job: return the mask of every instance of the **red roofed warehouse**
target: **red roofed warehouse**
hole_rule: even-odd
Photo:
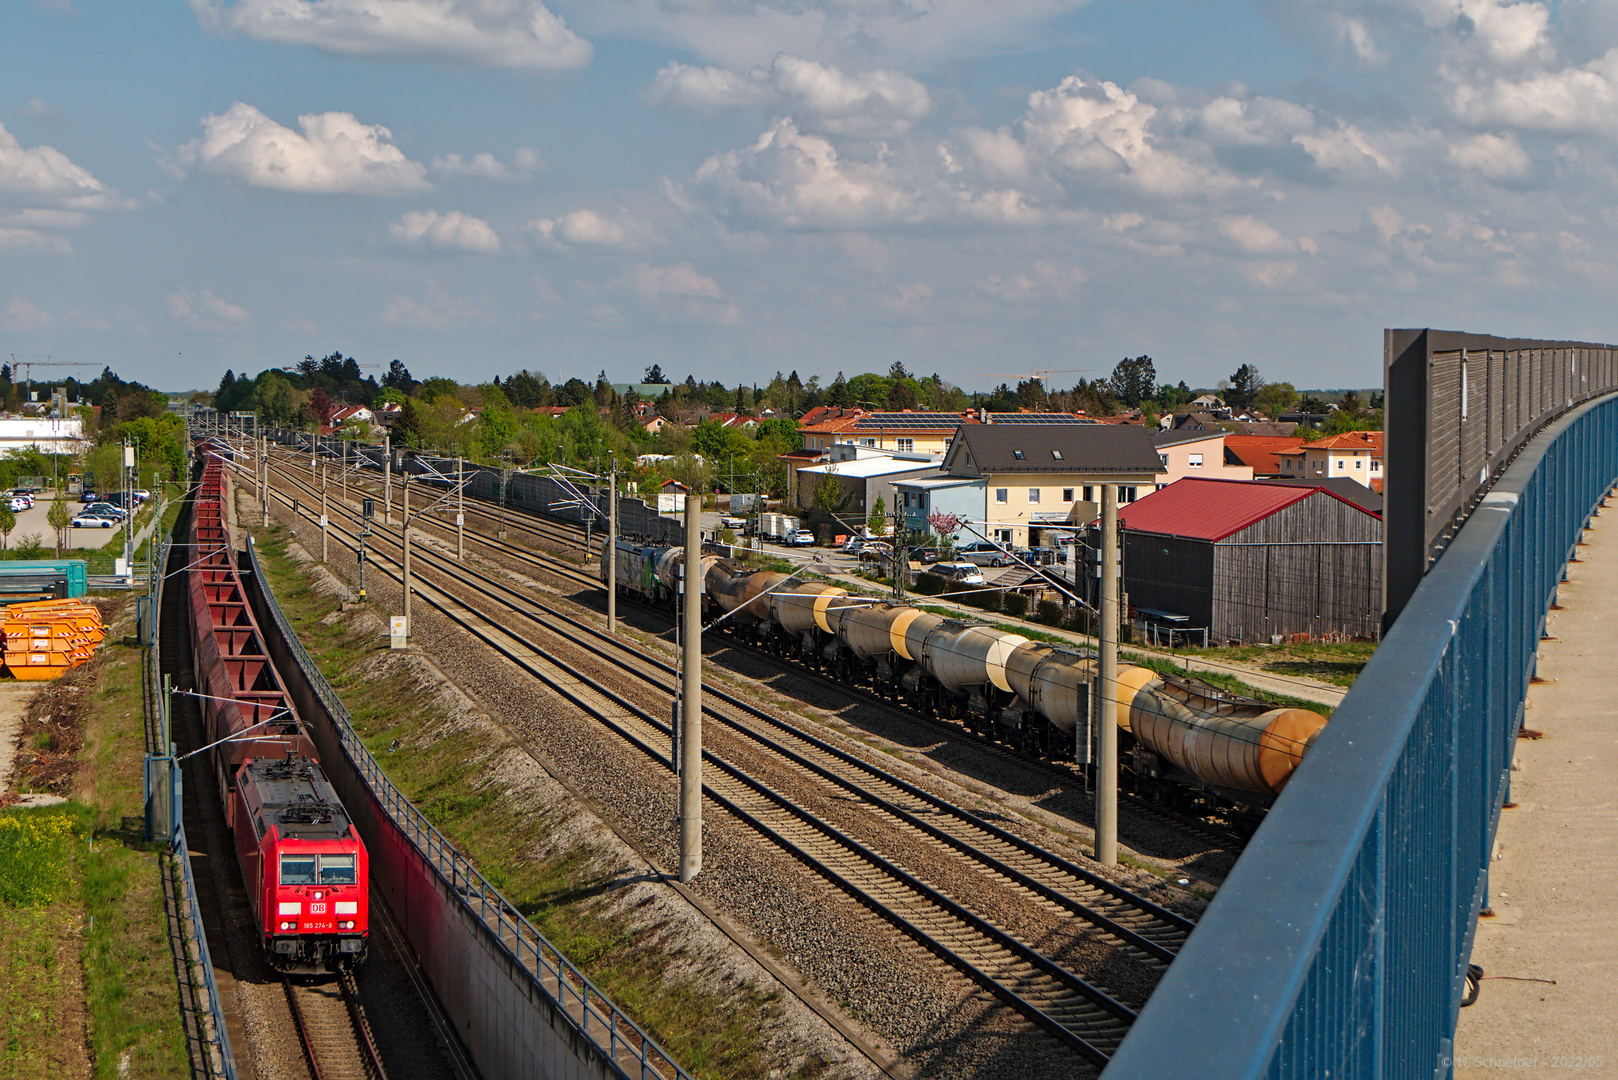
[[[1380,632],[1382,522],[1380,517],[1326,489],[1307,485],[1186,478],[1119,509],[1124,529],[1124,586],[1137,619],[1209,630],[1210,644],[1268,642],[1279,636],[1376,638]]]

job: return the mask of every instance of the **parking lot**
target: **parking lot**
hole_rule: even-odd
[[[6,541],[6,547],[16,547],[27,535],[38,534],[41,544],[51,552],[55,551],[55,533],[47,517],[54,493],[47,490],[36,494],[34,508],[16,513],[17,524]],[[82,551],[100,549],[121,532],[121,528],[69,528],[66,533],[66,548]],[[83,507],[76,495],[69,495],[66,502],[71,513],[77,514]]]

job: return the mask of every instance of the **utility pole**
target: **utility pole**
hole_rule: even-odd
[[[702,584],[700,530],[700,500],[693,491],[686,496],[684,575],[683,701],[681,711],[682,732],[679,744],[680,818],[679,879],[687,884],[700,873],[702,861],[702,702],[701,649]]]
[[[268,503],[268,436],[262,434],[259,438],[260,454],[260,468],[261,482],[260,486],[261,504],[261,527],[267,528],[269,524]]]
[[[326,460],[321,461],[321,508],[320,519],[322,552],[320,561],[324,564],[329,563],[329,536],[328,501],[329,471]]]
[[[1118,704],[1118,653],[1119,631],[1118,593],[1118,531],[1117,490],[1115,485],[1105,483],[1102,487],[1101,528],[1102,561],[1101,633],[1099,637],[1100,731],[1096,792],[1096,821],[1095,848],[1097,861],[1106,866],[1117,865]]]
[[[464,509],[465,479],[464,458],[457,457],[457,501],[456,522],[457,558],[464,561]]]
[[[403,509],[401,525],[403,556],[402,561],[403,613],[405,621],[405,638],[409,639],[410,631],[412,582],[411,567],[411,531],[409,515],[408,473],[402,472],[400,484]]]
[[[391,442],[384,445],[385,452],[384,469],[385,478],[384,491],[384,524],[391,524],[392,457]]]
[[[608,513],[608,533],[606,551],[605,575],[607,595],[607,628],[609,634],[616,634],[616,574],[617,566],[616,543],[618,534],[617,521],[618,502],[616,460],[612,457],[609,472]]]

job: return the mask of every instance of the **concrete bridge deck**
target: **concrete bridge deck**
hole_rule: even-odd
[[[1532,685],[1523,726],[1544,733],[1540,740],[1519,739],[1510,797],[1518,806],[1502,811],[1490,875],[1490,897],[1495,916],[1480,920],[1471,960],[1486,970],[1477,1004],[1461,1010],[1455,1038],[1455,1076],[1460,1080],[1553,1077],[1618,1077],[1618,686],[1618,501],[1594,519],[1557,599],[1563,610],[1551,612],[1539,654],[1538,675],[1547,681]]]

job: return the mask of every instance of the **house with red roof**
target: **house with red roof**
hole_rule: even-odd
[[[1295,475],[1283,469],[1279,454],[1296,450],[1303,446],[1304,441],[1301,437],[1240,434],[1228,434],[1224,442],[1224,451],[1228,462],[1245,465],[1253,469],[1253,478],[1279,477]]]
[[[1348,478],[1380,492],[1383,479],[1383,431],[1353,431],[1304,443],[1295,449],[1278,454],[1282,467],[1281,476],[1293,478]]]
[[[1382,518],[1325,487],[1293,483],[1185,478],[1118,509],[1123,529],[1124,586],[1135,620],[1146,627],[1171,626],[1178,630],[1206,628],[1210,644],[1265,643],[1289,639],[1374,639],[1379,636],[1382,598]]]

